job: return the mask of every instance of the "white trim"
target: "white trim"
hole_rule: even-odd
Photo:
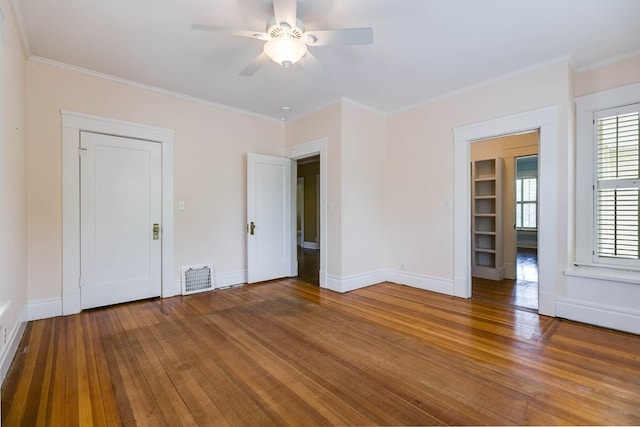
[[[342,277],[330,275],[327,276],[327,288],[334,291],[342,293],[348,292],[381,283],[388,282],[404,285],[419,289],[451,295],[454,293],[454,282],[450,279],[441,278],[392,269],[383,269],[374,271]]]
[[[304,206],[305,201],[304,182],[304,177],[297,176],[297,167],[296,169],[296,197],[295,201],[296,209],[296,216],[294,216],[296,219],[296,245],[300,243],[303,248],[304,247],[304,243],[305,229],[304,224],[305,220],[304,215],[305,211]],[[297,197],[298,196],[297,189],[301,184],[301,199],[302,207],[301,212],[298,212],[298,206],[300,202]],[[300,242],[298,241],[297,217],[298,213],[300,216]]]
[[[5,15],[1,6],[0,4],[0,45],[4,45],[6,43],[5,30]]]
[[[9,3],[10,9],[17,32],[18,33],[25,60],[31,56],[30,45],[28,35],[23,24],[24,20],[23,19],[22,12],[19,6],[19,0],[10,0]]]
[[[80,273],[80,241],[79,237],[80,223],[80,205],[78,148],[80,140],[80,131],[87,131],[160,142],[162,146],[162,273],[162,298],[179,294],[179,289],[175,289],[174,259],[174,130],[166,129],[65,110],[61,110],[62,120],[62,208],[63,215],[62,258],[62,314],[66,315],[81,312],[79,283]]]
[[[620,266],[606,266],[594,264],[576,264],[575,266],[565,271],[565,275],[575,277],[594,279],[635,284],[640,284],[640,271],[630,271]]]
[[[285,150],[285,156],[293,160],[297,160],[319,154],[320,158],[320,231],[318,244],[320,248],[319,283],[320,287],[329,288],[327,271],[328,249],[327,199],[328,189],[328,155],[327,148],[329,140],[325,137],[291,147]],[[292,266],[296,271],[291,272],[292,276],[297,275],[297,264],[293,260],[297,258],[295,236],[296,236],[295,223],[293,220],[292,225],[293,230],[292,237],[293,242],[292,251]],[[296,173],[292,173],[292,179],[295,179]],[[295,209],[295,204],[293,204],[292,209]],[[295,195],[295,185],[293,191]]]
[[[346,103],[360,108],[365,110],[379,115],[385,116],[388,114],[387,113],[365,104],[343,96],[341,99],[342,103]]]
[[[25,305],[17,323],[12,329],[6,344],[3,348],[0,358],[0,385],[2,385],[10,368],[26,328],[27,322],[27,308]]]
[[[575,99],[576,107],[576,113],[590,112],[612,108],[624,105],[637,103],[640,99],[640,82],[628,85],[587,95],[582,96]]]
[[[563,318],[628,332],[636,334],[640,334],[640,311],[626,309],[584,301],[566,298],[556,297],[556,315]]]
[[[62,297],[52,297],[28,302],[28,307],[27,311],[28,315],[27,319],[30,321],[60,316],[62,315]]]
[[[455,140],[454,145],[455,170],[454,181],[454,295],[465,298],[471,298],[470,235],[470,184],[469,180],[470,144],[476,141],[532,130],[540,129],[539,156],[539,200],[540,210],[538,238],[539,254],[539,293],[548,296],[543,299],[539,297],[539,314],[555,316],[555,305],[550,302],[555,294],[555,272],[562,270],[558,268],[556,239],[560,221],[551,207],[557,206],[558,195],[559,191],[556,184],[559,180],[556,150],[558,143],[558,119],[559,113],[557,105],[544,108],[454,129]]]
[[[610,65],[640,55],[640,50],[636,50],[634,51],[628,52],[618,55],[600,60],[580,67],[576,69],[576,73],[580,73],[588,71]]]
[[[152,141],[173,143],[174,139],[175,131],[171,129],[163,128],[103,117],[63,109],[59,111],[62,115],[62,127],[76,128],[87,131],[112,135],[127,135],[128,137]],[[90,130],[87,126],[91,126]]]
[[[452,279],[447,279],[435,277],[393,269],[388,269],[386,273],[386,281],[404,285],[428,291],[436,292],[449,295],[454,295],[454,283]]]
[[[32,55],[28,57],[30,61],[41,63],[91,76],[146,90],[204,105],[255,117],[272,121],[282,122],[280,119],[218,103],[204,99],[176,92],[139,82],[126,79],[103,73],[98,72],[68,64],[45,58]]]
[[[307,249],[311,249],[315,250],[319,249],[319,247],[318,243],[314,242],[312,242],[304,241],[302,245],[303,248]]]
[[[341,292],[347,292],[381,283],[386,280],[386,270],[380,270],[341,277]]]
[[[215,281],[216,289],[226,287],[238,285],[247,283],[247,270],[236,271],[223,273],[217,273],[215,276]]]
[[[215,288],[213,289],[219,289],[233,287],[240,285],[243,285],[247,283],[247,270],[241,270],[239,271],[230,272],[222,273],[216,273],[214,278]],[[175,285],[176,289],[181,290],[181,280],[176,280]]]
[[[342,103],[342,99],[334,99],[319,105],[309,110],[306,110],[295,115],[293,115],[287,119],[287,123],[288,123],[313,114],[328,108]]]
[[[595,243],[596,225],[594,220],[595,216],[595,202],[593,186],[596,182],[595,177],[595,135],[594,112],[638,103],[640,99],[640,83],[628,85],[576,98],[575,102],[576,110],[576,155],[575,228],[575,242],[576,248],[575,259],[578,264],[586,265],[593,264]],[[608,264],[604,262],[597,265],[601,268],[617,268],[615,262]]]
[[[327,288],[334,291],[342,293],[348,292],[370,286],[386,281],[386,270],[383,269],[370,272],[363,273],[340,277],[331,275],[327,275]]]

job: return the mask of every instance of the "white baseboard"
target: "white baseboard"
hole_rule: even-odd
[[[247,270],[241,270],[239,271],[223,273],[216,273],[215,278],[215,287],[219,288],[231,286],[239,284],[243,284],[247,283]]]
[[[624,309],[577,300],[558,297],[556,299],[556,316],[581,322],[613,329],[619,330],[636,334],[640,334],[640,311]]]
[[[28,315],[27,319],[30,321],[54,317],[61,316],[62,314],[62,297],[54,297],[52,298],[47,298],[28,302]]]
[[[450,295],[454,295],[454,282],[450,279],[445,279],[390,269],[387,269],[342,277],[327,275],[327,288],[334,291],[343,293],[380,283],[386,281],[409,286],[421,289]]]
[[[539,290],[538,297],[538,313],[545,316],[556,317],[557,310],[556,307],[556,295],[554,294],[543,292]]]
[[[316,250],[320,248],[319,247],[318,243],[314,242],[309,242],[305,241],[302,243],[302,247],[306,249],[312,249]]]
[[[161,298],[166,298],[182,294],[181,293],[181,280],[173,280],[173,278],[168,279],[163,279],[163,284],[161,294]]]
[[[505,263],[504,268],[504,277],[507,279],[516,279],[516,265],[513,263]]]
[[[454,290],[454,281],[450,279],[446,279],[440,278],[398,270],[387,269],[386,281],[409,286],[425,290],[451,295],[455,295]]]
[[[18,349],[19,344],[25,331],[27,323],[27,308],[25,305],[23,312],[14,328],[9,334],[7,342],[0,357],[0,384],[3,384],[12,362]]]
[[[239,271],[223,273],[215,273],[214,282],[214,289],[223,288],[240,284],[247,284],[247,270],[241,270]],[[179,291],[175,294],[179,296],[182,292],[182,285],[181,280],[176,280],[175,285]]]
[[[327,275],[327,288],[334,291],[342,293],[351,291],[369,286],[386,281],[386,270],[378,270],[376,271],[341,277],[331,275]]]

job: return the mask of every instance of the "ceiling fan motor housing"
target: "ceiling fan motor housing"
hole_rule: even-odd
[[[298,39],[302,39],[304,34],[305,30],[303,23],[298,19],[296,19],[296,26],[292,27],[289,23],[285,22],[277,24],[274,16],[268,22],[266,28],[266,33],[272,38],[279,38],[284,37]]]

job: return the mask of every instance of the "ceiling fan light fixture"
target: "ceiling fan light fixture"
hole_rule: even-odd
[[[307,46],[301,39],[289,37],[277,37],[266,42],[263,48],[264,52],[270,59],[286,68],[299,61],[307,52]]]

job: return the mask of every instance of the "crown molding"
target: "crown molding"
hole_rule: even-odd
[[[406,106],[399,109],[388,112],[387,115],[393,115],[449,98],[454,96],[492,85],[498,82],[522,75],[534,71],[542,69],[546,67],[560,63],[568,63],[571,67],[572,55],[564,55],[555,58],[528,66],[484,81],[457,89],[453,91],[412,104]]]
[[[9,3],[10,14],[11,14],[20,42],[23,52],[25,58],[29,58],[31,54],[29,39],[24,27],[23,22],[23,16],[19,4],[19,0],[10,0]]]
[[[576,72],[580,73],[603,67],[609,65],[637,56],[640,56],[640,50],[634,50],[636,51],[627,52],[623,54],[611,57],[580,67],[576,68]]]
[[[103,73],[98,72],[45,58],[31,55],[28,60],[76,72],[90,76],[119,83],[130,86],[169,96],[211,107],[221,109],[280,123],[280,119],[237,108],[184,94],[164,89],[154,86],[126,79]]]

